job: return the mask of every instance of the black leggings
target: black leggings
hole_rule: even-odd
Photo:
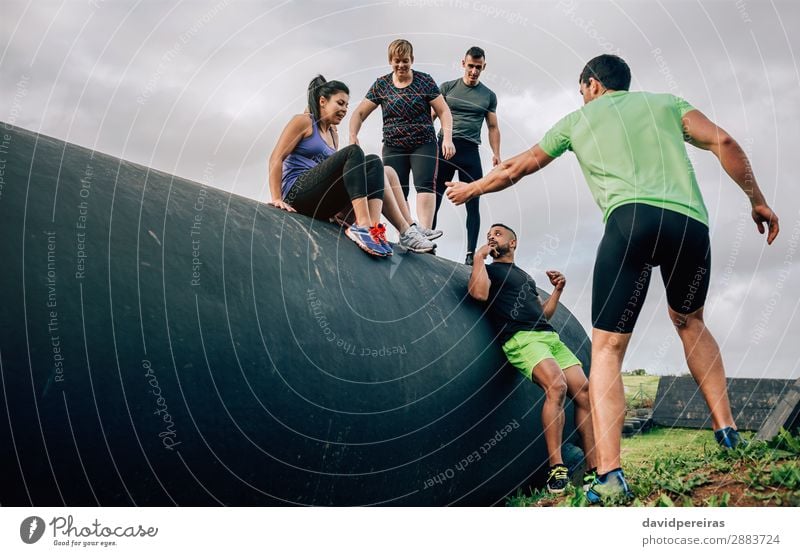
[[[429,142],[409,149],[384,145],[382,151],[383,163],[395,170],[398,175],[404,196],[407,200],[409,191],[409,174],[413,173],[414,184],[417,193],[434,193],[435,189],[437,165],[437,142]]]
[[[456,154],[449,160],[445,160],[441,152],[441,139],[439,143],[439,166],[436,184],[436,207],[432,227],[436,229],[438,212],[446,189],[445,182],[453,180],[457,170],[461,182],[472,182],[483,177],[479,148],[477,144],[464,139],[453,139],[456,150]],[[475,253],[477,242],[480,231],[480,216],[479,197],[475,197],[465,203],[467,214],[466,222],[467,234],[467,252]]]
[[[605,232],[598,249],[593,278],[592,309],[593,326],[604,331],[623,333],[632,332],[645,298],[654,266],[661,266],[660,270],[665,286],[669,307],[679,314],[689,314],[704,306],[710,280],[710,244],[708,227],[699,221],[671,210],[633,202],[614,209],[606,223]]]
[[[302,214],[320,219],[328,219],[347,207],[354,200],[365,197],[369,199],[382,199],[384,190],[384,177],[383,166],[378,155],[365,155],[360,146],[353,144],[338,151],[313,168],[300,175],[283,200]]]

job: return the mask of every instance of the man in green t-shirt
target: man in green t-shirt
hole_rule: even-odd
[[[703,321],[703,311],[710,278],[710,249],[707,213],[684,142],[714,153],[723,168],[750,199],[754,223],[762,235],[767,225],[767,243],[771,245],[779,232],[778,218],[768,205],[756,181],[746,154],[732,137],[686,101],[673,95],[628,91],[631,79],[629,66],[618,56],[602,55],[588,61],[578,80],[585,106],[558,121],[533,148],[507,160],[482,179],[470,183],[450,182],[447,196],[457,205],[484,193],[502,190],[540,169],[568,150],[574,151],[593,196],[604,214],[605,232],[598,249],[593,278],[592,309],[592,364],[589,385],[599,475],[586,496],[592,504],[617,495],[631,496],[620,466],[620,439],[625,407],[621,370],[622,361],[646,294],[653,268],[658,265],[665,285],[669,314],[684,346],[688,366],[710,409],[716,439],[723,448],[734,448],[739,441],[728,398],[724,368],[718,345]]]

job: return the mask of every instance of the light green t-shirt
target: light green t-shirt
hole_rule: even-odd
[[[699,189],[694,171],[686,151],[681,117],[695,108],[684,100],[671,94],[618,91],[607,93],[564,117],[547,132],[538,144],[550,157],[558,157],[569,149],[575,153],[594,198],[602,210],[605,222],[614,209],[622,205],[636,202],[672,210],[691,217],[708,225],[708,214]]]

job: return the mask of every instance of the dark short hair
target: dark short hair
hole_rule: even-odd
[[[490,226],[490,228],[495,227],[501,227],[511,232],[512,235],[514,240],[517,240],[517,236],[514,230],[508,226],[502,223],[495,223]]]
[[[589,79],[593,78],[601,83],[605,88],[613,90],[625,91],[629,90],[631,79],[631,74],[630,69],[626,62],[618,56],[609,54],[603,54],[592,59],[586,64],[579,78],[579,83],[589,84]]]
[[[322,96],[328,99],[336,93],[343,92],[349,95],[349,89],[344,83],[334,80],[328,81],[321,75],[317,75],[309,84],[307,93],[308,109],[310,113],[313,117],[315,122],[319,120],[321,116],[319,106],[319,100]]]
[[[485,53],[483,49],[477,46],[472,46],[466,51],[465,57],[480,58],[485,58]]]

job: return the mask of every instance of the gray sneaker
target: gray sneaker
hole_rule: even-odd
[[[439,230],[435,230],[426,228],[419,224],[415,223],[411,225],[416,228],[429,240],[433,240],[438,238],[443,235],[443,231]]]
[[[400,235],[399,242],[400,246],[408,250],[419,253],[425,253],[433,251],[435,249],[436,245],[423,235],[419,228],[415,225],[410,225],[406,232]]]

